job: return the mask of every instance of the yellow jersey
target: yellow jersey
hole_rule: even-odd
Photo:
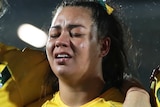
[[[50,69],[45,53],[45,52],[40,51],[27,48],[21,50],[14,47],[5,45],[1,43],[0,44],[0,107],[39,107],[48,99],[52,98],[52,94],[50,94],[50,96],[43,98],[42,93],[44,77],[45,73],[49,71]],[[50,93],[49,89],[46,93],[46,95]]]
[[[111,88],[105,92],[100,96],[85,104],[80,106],[81,107],[122,107],[123,101],[124,101],[124,97],[118,89],[114,88]],[[61,100],[59,92],[57,92],[53,97],[52,99],[45,102],[42,107],[70,107],[66,105],[61,101]]]
[[[150,90],[151,88],[150,92],[151,102],[153,107],[160,107],[160,66],[159,66],[155,69],[154,69],[150,78],[151,79],[151,83]]]

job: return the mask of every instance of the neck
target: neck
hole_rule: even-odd
[[[63,102],[69,106],[73,107],[78,106],[80,106],[92,100],[100,95],[104,87],[104,81],[99,79],[95,79],[95,78],[86,82],[86,81],[83,83],[79,84],[77,83],[78,85],[76,86],[75,84],[74,86],[63,83],[65,82],[59,81],[59,86],[60,96]]]

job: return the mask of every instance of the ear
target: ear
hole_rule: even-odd
[[[103,57],[107,55],[110,49],[111,40],[110,37],[106,37],[100,41],[101,48],[101,52],[100,56]]]

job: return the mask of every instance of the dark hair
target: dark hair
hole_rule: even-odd
[[[119,87],[122,83],[123,79],[123,75],[125,71],[128,66],[127,56],[125,51],[124,36],[126,36],[124,32],[123,25],[120,20],[118,20],[114,14],[115,13],[113,13],[109,15],[104,7],[96,0],[73,0],[69,1],[63,1],[61,5],[57,7],[75,6],[78,6],[90,9],[92,13],[92,16],[91,16],[94,22],[94,26],[95,24],[97,26],[97,30],[98,40],[100,40],[106,37],[110,37],[111,41],[111,44],[109,53],[103,59],[102,66],[103,76],[106,83],[107,84],[111,84],[112,86]],[[53,12],[56,13],[56,11]],[[116,11],[115,9],[114,11]],[[55,85],[54,83],[53,85]],[[53,88],[55,88],[54,86]]]

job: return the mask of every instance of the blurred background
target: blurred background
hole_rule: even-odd
[[[160,0],[114,0],[114,2],[117,2],[120,9],[121,7],[123,15],[124,16],[125,16],[126,23],[129,28],[130,28],[133,38],[133,42],[139,54],[137,58],[138,62],[137,64],[138,68],[136,71],[138,77],[145,87],[147,89],[149,89],[149,78],[153,69],[157,67],[160,63]],[[61,0],[7,0],[2,0],[6,7],[8,7],[5,11],[7,12],[2,16],[0,16],[1,17],[0,22],[0,42],[17,47],[21,49],[25,48],[23,47],[28,47],[34,49],[39,49],[44,51],[44,47],[38,48],[36,48],[20,40],[17,33],[20,26],[26,23],[32,25],[37,28],[47,32],[51,22],[52,16],[51,14],[57,4],[61,2]],[[38,36],[36,40],[37,42],[38,40]],[[33,36],[35,35],[30,35]]]

